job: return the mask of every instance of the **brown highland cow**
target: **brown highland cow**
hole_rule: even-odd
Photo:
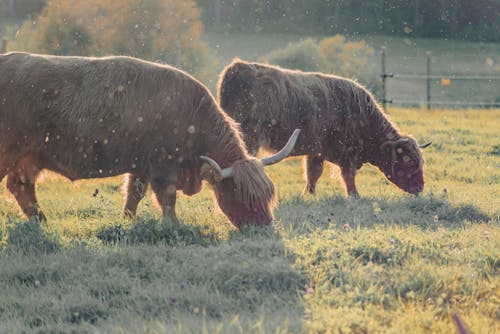
[[[171,67],[126,57],[89,58],[81,57],[65,57],[19,53],[0,54],[0,181],[7,175],[7,187],[14,196],[25,215],[45,219],[35,197],[35,180],[41,169],[54,171],[72,180],[105,177],[128,173],[124,187],[126,191],[125,215],[134,215],[139,201],[143,197],[146,185],[150,184],[164,214],[175,218],[176,188],[191,196],[200,191],[202,176],[211,183],[220,208],[236,227],[249,223],[268,224],[273,220],[274,186],[263,170],[263,165],[280,161],[284,156],[265,158],[262,162],[250,157],[246,150],[236,123],[221,110],[205,86],[187,74]]]
[[[420,193],[424,189],[423,162],[419,146],[414,138],[401,134],[385,115],[371,94],[363,87],[351,80],[331,75],[288,70],[269,65],[236,60],[220,74],[218,89],[218,98],[222,109],[240,123],[249,152],[255,155],[260,147],[270,150],[277,150],[296,127],[302,130],[301,137],[290,155],[306,155],[305,162],[307,184],[305,191],[314,193],[317,180],[322,173],[325,159],[340,166],[348,195],[358,196],[355,184],[355,172],[366,162],[378,167],[389,180],[405,191],[414,194]]]

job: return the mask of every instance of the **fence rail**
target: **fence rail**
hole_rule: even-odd
[[[465,106],[494,107],[500,107],[500,103],[494,102],[477,102],[457,101],[431,101],[431,105],[437,105],[444,106],[448,105],[457,106]],[[420,100],[416,100],[394,99],[390,99],[385,102],[392,104],[420,104],[428,101]]]
[[[496,80],[500,80],[500,76],[481,76],[473,75],[475,76],[459,75],[452,75],[446,74],[436,75],[432,75],[426,76],[428,75],[414,74],[387,74],[387,76],[392,78],[413,79],[444,79],[442,78],[453,80],[489,80],[491,81]]]
[[[480,101],[476,102],[464,101],[434,101],[431,97],[431,85],[433,80],[440,80],[448,83],[452,80],[468,80],[495,81],[500,80],[500,76],[493,76],[449,74],[431,74],[431,61],[430,52],[425,53],[427,57],[426,66],[426,74],[411,74],[391,73],[386,71],[386,58],[385,47],[382,47],[381,52],[381,68],[382,90],[382,97],[381,101],[385,110],[388,104],[426,104],[429,111],[432,105],[438,105],[442,106],[446,105],[455,106],[469,106],[492,107],[500,107],[500,102],[492,102]],[[393,99],[387,98],[387,79],[393,79],[426,80],[426,100],[398,99]]]

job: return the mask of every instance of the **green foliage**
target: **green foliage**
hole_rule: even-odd
[[[347,41],[345,37],[341,35],[335,35],[335,36],[321,40],[319,44],[319,50],[321,54],[327,61],[325,72],[334,73],[338,73],[341,75],[356,75],[356,73],[363,73],[361,69],[367,67],[369,57],[373,55],[374,51],[372,47],[368,46],[363,40],[359,41]]]
[[[264,56],[264,60],[269,63],[279,65],[285,68],[298,69],[305,71],[320,71],[327,66],[326,61],[320,51],[319,47],[314,39],[309,38],[290,45],[284,48],[272,51],[268,55]]]
[[[9,49],[61,55],[71,55],[94,56],[114,54],[128,55],[144,59],[169,63],[182,68],[195,75],[202,80],[207,80],[214,74],[210,71],[215,61],[207,47],[200,39],[202,28],[198,10],[194,1],[177,2],[172,0],[166,1],[154,0],[134,1],[130,0],[121,2],[96,0],[81,2],[75,2],[67,0],[51,0],[37,18],[25,22],[19,32],[15,41],[9,45]]]
[[[347,41],[345,37],[341,35],[337,35],[323,39],[318,42],[311,38],[306,39],[293,44],[289,44],[287,47],[273,51],[263,57],[264,61],[286,68],[329,73],[350,78],[356,79],[364,85],[375,94],[379,92],[379,80],[373,71],[371,64],[369,64],[369,59],[373,54],[373,48],[369,46],[363,41]]]
[[[232,32],[270,32],[329,35],[339,33],[356,35],[356,33],[438,38],[451,38],[496,41],[500,41],[500,19],[498,14],[500,6],[497,0],[479,0],[472,2],[468,0],[440,1],[438,5],[435,0],[421,0],[417,1],[401,0],[368,1],[356,0],[339,0],[335,1],[311,0],[278,1],[258,0],[197,0],[203,11],[203,20],[212,28]]]

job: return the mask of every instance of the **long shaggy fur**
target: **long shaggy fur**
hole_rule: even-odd
[[[136,187],[129,182],[136,177],[146,184],[150,183],[161,204],[165,214],[175,203],[175,193],[170,190],[177,188],[192,196],[201,188],[200,171],[202,154],[215,160],[224,168],[249,158],[236,122],[223,112],[205,86],[186,73],[172,67],[128,57],[106,57],[102,58],[54,56],[23,53],[0,54],[0,180],[6,175],[11,175],[12,189],[22,188],[28,176],[35,178],[39,170],[46,169],[59,173],[73,180],[85,178],[96,178],[128,173],[132,175],[124,181],[128,193],[125,209],[133,214],[141,194],[139,190],[132,197],[130,193]],[[261,208],[259,201],[273,200],[269,197],[270,185],[261,185],[262,166],[260,172],[252,171],[246,178],[239,173],[234,181],[240,196],[236,200],[247,200]],[[25,208],[37,206],[34,189],[26,197],[16,197],[27,216],[33,212]],[[267,212],[247,212],[246,218],[261,217],[261,223],[269,224],[271,215]],[[234,187],[214,187],[215,191],[230,192],[218,194],[218,198],[229,198]],[[226,202],[225,212],[239,210],[239,206],[251,203]],[[32,181],[26,188],[35,189]],[[31,175],[17,171],[34,171]],[[240,170],[250,169],[236,167]]]
[[[297,147],[305,146],[304,141],[309,146],[321,145],[321,142],[312,140],[326,132],[334,132],[336,138],[346,144],[348,140],[353,140],[352,145],[359,146],[354,140],[358,138],[361,131],[369,125],[370,130],[376,130],[378,134],[383,134],[383,139],[395,140],[401,137],[396,127],[384,113],[370,92],[359,84],[349,79],[321,73],[304,72],[285,69],[276,66],[245,62],[240,60],[236,60],[223,70],[219,78],[217,95],[223,109],[240,122],[244,131],[253,120],[256,135],[263,137],[262,142],[280,136],[281,131],[289,131],[300,125],[307,134],[302,131]]]
[[[235,173],[233,177],[236,189],[235,193],[238,201],[247,204],[249,208],[254,208],[259,211],[263,211],[271,209],[277,204],[274,186],[270,179],[265,173],[261,161],[256,159],[249,159],[247,160],[241,160],[236,162],[232,165]]]
[[[301,134],[291,155],[306,155],[320,161],[325,159],[342,167],[347,178],[354,178],[354,171],[364,163],[368,162],[381,168],[386,174],[386,164],[395,165],[397,161],[386,161],[392,156],[385,156],[380,150],[381,145],[387,142],[395,142],[404,137],[385,114],[370,92],[355,81],[337,76],[320,73],[295,71],[265,64],[245,62],[237,59],[223,70],[219,78],[217,94],[221,107],[239,123],[244,134],[247,147],[252,154],[256,153],[260,147],[275,151],[281,148],[295,128],[301,128]],[[413,159],[421,161],[420,153],[413,139],[406,143],[408,154]],[[352,185],[353,193],[357,192]],[[322,164],[319,168],[321,174]]]

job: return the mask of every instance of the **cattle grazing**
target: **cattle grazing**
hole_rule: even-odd
[[[414,194],[420,193],[424,189],[423,162],[420,149],[415,139],[410,136],[402,135],[395,126],[386,116],[371,94],[365,88],[353,81],[337,76],[289,70],[265,64],[244,62],[236,59],[222,71],[219,79],[217,97],[223,110],[240,123],[249,152],[255,155],[261,147],[268,150],[277,150],[295,128],[301,129],[301,137],[290,155],[305,155],[306,192],[314,193],[317,181],[322,173],[325,160],[340,166],[348,195],[358,196],[355,181],[356,170],[367,162],[379,168],[389,180],[405,191]]]
[[[204,176],[211,184],[220,208],[235,226],[253,223],[268,224],[272,221],[275,196],[273,184],[263,170],[263,163],[248,155],[236,123],[222,111],[206,87],[188,74],[171,67],[128,57],[95,58],[54,56],[23,53],[0,54],[0,181],[6,176],[6,184],[25,215],[45,219],[35,196],[35,179],[42,169],[56,172],[72,180],[105,177],[128,173],[124,186],[126,198],[123,214],[133,215],[149,183],[164,214],[175,218],[176,189],[191,195],[200,191]],[[283,154],[272,162],[283,158]]]

